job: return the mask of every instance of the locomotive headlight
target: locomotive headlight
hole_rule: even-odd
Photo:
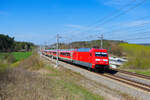
[[[108,61],[108,59],[103,59],[103,61]]]
[[[101,61],[101,59],[95,59],[95,61]]]

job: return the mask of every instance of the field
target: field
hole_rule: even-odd
[[[11,54],[15,57],[16,61],[17,61],[28,58],[28,57],[32,55],[32,52],[14,52]]]
[[[10,57],[11,56],[13,56],[15,60],[15,62],[25,59],[32,55],[32,52],[13,52],[11,53],[0,53],[0,59],[3,60],[4,60]]]
[[[125,64],[122,68],[125,69],[127,69],[133,72],[133,71],[137,73],[148,75],[150,75],[150,74],[148,74],[150,71],[149,72],[150,68],[150,46],[146,46],[134,44],[121,43],[120,46],[122,47],[123,51],[124,52],[125,52],[128,58],[128,62],[126,63]]]

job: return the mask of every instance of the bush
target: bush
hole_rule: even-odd
[[[8,62],[0,60],[0,74],[4,72],[9,68],[9,64],[6,63]]]
[[[17,60],[16,59],[11,53],[0,53],[1,54],[0,59],[3,60],[7,61],[9,63],[13,63]]]
[[[111,44],[111,48],[110,52],[111,54],[121,57],[119,56],[123,56],[123,50],[121,46],[118,45],[120,44]]]
[[[16,62],[16,58],[11,54],[9,54],[6,59],[8,63],[12,63]]]

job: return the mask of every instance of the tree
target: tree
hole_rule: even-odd
[[[28,51],[32,50],[32,49],[34,46],[34,44],[30,42],[22,42],[16,41],[15,42],[14,37],[9,37],[8,35],[0,34],[0,52],[5,52],[20,51]]]
[[[14,38],[15,37],[10,37],[7,35],[0,34],[0,52],[8,52],[13,51],[14,47],[14,41],[15,43]]]

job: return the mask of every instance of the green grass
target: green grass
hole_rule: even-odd
[[[32,55],[32,52],[12,52],[12,55],[15,57],[16,61],[19,61],[27,58]]]
[[[72,81],[64,80],[55,80],[54,84],[55,83],[56,88],[63,88],[63,91],[61,92],[68,93],[69,93],[68,98],[68,100],[71,100],[69,99],[74,100],[104,100],[104,98],[95,94],[94,94],[90,92],[85,88],[79,85],[78,85]],[[56,90],[55,92],[59,94],[58,90],[57,92]]]
[[[15,58],[16,62],[27,58],[32,55],[32,52],[14,52],[10,53],[0,53],[0,59],[3,60],[7,59],[8,57],[13,56]]]
[[[64,82],[64,87],[66,88],[71,92],[77,95],[82,97],[83,98],[85,99],[83,100],[103,100],[103,98],[90,92],[86,89],[81,86],[78,85],[74,83],[68,82]]]
[[[47,68],[50,72],[49,71],[48,75],[50,79],[53,84],[54,90],[53,90],[56,95],[57,98],[58,96],[58,98],[62,96],[66,97],[65,98],[61,100],[104,100],[104,98],[103,97],[93,93],[84,87],[79,84],[78,83],[78,82],[82,76],[79,75],[75,73],[73,73],[67,70],[63,69],[59,70],[54,68],[51,66],[46,66],[46,70]]]
[[[124,68],[135,69],[150,69],[150,46],[146,46],[134,44],[122,43],[120,45],[123,49],[123,51],[127,54],[128,58],[128,62],[124,65]]]

